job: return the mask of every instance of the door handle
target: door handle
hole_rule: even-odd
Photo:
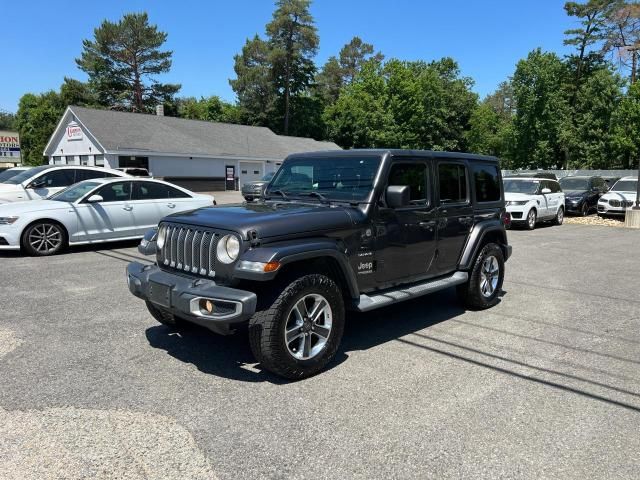
[[[422,228],[426,229],[430,231],[434,231],[433,230],[436,225],[436,222],[434,221],[423,221],[418,224],[421,228]]]
[[[173,203],[168,203],[167,206],[172,209],[175,208],[176,205]]]
[[[124,205],[123,210],[128,211],[134,210],[133,209],[133,207],[131,206],[125,206]]]

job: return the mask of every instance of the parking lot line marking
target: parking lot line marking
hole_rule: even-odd
[[[594,293],[584,292],[559,287],[541,286],[543,285],[532,284],[510,280],[506,283],[524,286],[531,288],[537,288],[545,290],[561,291],[563,292],[586,296],[593,297],[605,298],[611,300],[621,301],[640,304],[640,301],[626,298],[615,297],[611,296]]]

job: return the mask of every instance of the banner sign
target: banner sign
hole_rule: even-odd
[[[83,140],[83,133],[81,127],[77,123],[73,122],[69,123],[66,129],[66,136],[68,141],[79,140]]]
[[[18,132],[0,131],[0,163],[21,163],[21,154],[19,136]]]

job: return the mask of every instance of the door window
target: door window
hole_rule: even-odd
[[[135,186],[132,200],[148,200],[161,199],[178,198],[176,197],[170,197],[169,188],[165,185],[153,182],[135,182]]]
[[[438,167],[439,193],[440,203],[444,204],[459,203],[464,203],[468,202],[467,185],[467,175],[465,166],[458,164],[454,164],[440,163]]]
[[[125,202],[130,200],[131,194],[131,182],[121,182],[119,183],[113,183],[106,185],[97,191],[96,194],[102,196],[104,202]]]
[[[413,205],[424,205],[428,204],[428,197],[427,166],[423,163],[396,163],[391,168],[388,185],[391,186],[410,186],[410,203]]]
[[[60,170],[55,170],[44,174],[34,181],[39,182],[44,182],[44,184],[41,188],[55,188],[66,187],[71,185],[75,183],[74,178],[75,169],[62,169]]]
[[[473,165],[473,172],[476,201],[479,202],[492,202],[499,201],[501,197],[499,174],[497,167],[486,165]]]

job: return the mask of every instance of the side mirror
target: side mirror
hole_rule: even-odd
[[[541,192],[543,195],[546,194],[550,194],[551,192],[552,191],[548,188],[543,188],[541,191]]]
[[[97,203],[105,201],[101,195],[94,194],[96,195],[91,195],[87,200],[88,203]]]
[[[386,201],[387,205],[391,208],[397,208],[409,205],[410,201],[410,187],[406,185],[401,186],[388,186],[386,192]]]
[[[27,187],[27,188],[34,189],[38,189],[43,188],[46,186],[46,182],[43,180],[34,180],[34,181],[30,183]]]
[[[157,251],[157,237],[158,231],[157,227],[147,231],[144,236],[141,242],[138,246],[138,251],[143,255],[147,256],[151,256],[156,255]]]

